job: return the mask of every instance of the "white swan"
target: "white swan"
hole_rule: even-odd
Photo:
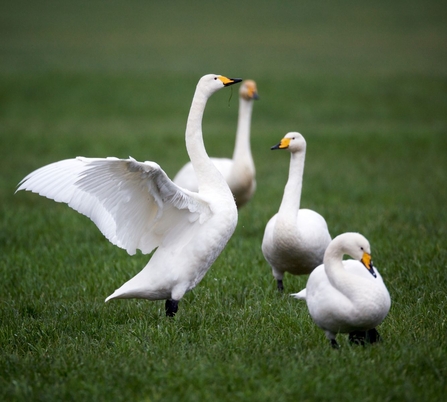
[[[246,80],[242,82],[239,92],[239,109],[237,130],[235,147],[232,159],[224,158],[211,158],[212,161],[225,178],[235,198],[238,209],[251,199],[256,189],[255,168],[251,152],[250,143],[250,130],[253,105],[253,100],[259,99],[256,84],[253,80]],[[194,170],[190,162],[180,169],[173,181],[178,185],[191,191],[197,191],[198,187],[197,180]]]
[[[275,146],[270,149],[286,149],[291,152],[291,157],[288,180],[284,190],[284,194],[278,213],[271,218],[266,226],[262,243],[262,251],[265,258],[272,268],[272,273],[277,282],[278,290],[283,291],[283,273],[288,272],[295,275],[308,274],[317,266],[322,263],[325,250],[331,239],[325,219],[317,213],[308,209],[300,209],[300,204],[306,147],[306,142],[303,136],[296,132],[290,132]]]
[[[334,238],[326,250],[324,258],[324,264],[317,267],[310,275],[305,289],[298,293],[291,295],[297,298],[306,300],[310,315],[315,323],[324,330],[333,347],[338,347],[335,337],[337,333],[349,333],[351,341],[363,343],[368,342],[373,343],[381,338],[375,328],[384,320],[389,311],[391,302],[389,293],[377,269],[373,267],[369,242],[365,237],[357,233],[345,233]],[[354,260],[342,260],[344,254],[350,255]]]
[[[186,148],[198,177],[200,191],[196,193],[181,188],[172,182],[156,162],[138,162],[132,158],[127,159],[107,158],[78,158],[57,162],[38,169],[23,179],[17,190],[28,190],[59,202],[67,203],[70,207],[87,216],[95,223],[106,238],[132,255],[139,249],[145,254],[157,249],[144,269],[109,296],[106,301],[117,298],[143,298],[151,300],[166,299],[166,315],[173,316],[177,312],[178,302],[186,292],[194,288],[200,281],[221,252],[234,231],[237,223],[237,209],[231,192],[222,176],[210,161],[205,149],[202,136],[202,118],[208,98],[219,89],[242,81],[212,74],[203,76],[198,82],[190,110],[186,128]]]

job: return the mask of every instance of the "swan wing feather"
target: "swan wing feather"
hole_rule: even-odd
[[[79,157],[50,164],[31,173],[20,182],[17,190],[28,190],[56,201],[66,203],[72,208],[91,219],[110,242],[124,249],[132,256],[138,248],[144,253],[149,253],[155,248],[163,244],[182,241],[186,242],[195,232],[202,223],[208,220],[212,213],[208,203],[197,194],[181,188],[172,182],[158,164],[151,162],[139,162],[132,158],[126,159],[110,158],[90,158]]]

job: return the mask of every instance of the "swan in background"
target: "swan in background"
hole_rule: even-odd
[[[389,293],[377,269],[373,267],[369,241],[359,233],[345,233],[334,238],[326,250],[324,258],[324,264],[317,267],[310,275],[305,289],[298,293],[292,294],[295,298],[306,300],[309,312],[313,320],[325,333],[334,348],[339,348],[335,338],[337,333],[348,333],[351,341],[364,344],[366,342],[373,343],[380,340],[380,336],[375,328],[384,320],[389,311],[391,302]],[[344,253],[350,255],[354,260],[343,260]]]
[[[235,147],[232,159],[224,158],[211,158],[212,162],[222,174],[226,180],[235,198],[238,209],[250,200],[256,190],[255,168],[251,152],[250,143],[250,132],[253,101],[259,98],[255,81],[251,80],[246,80],[241,83],[239,94],[239,109],[237,130]],[[191,163],[189,162],[178,172],[173,181],[179,186],[187,189],[191,191],[197,191],[198,187],[197,178]]]
[[[210,74],[202,77],[198,82],[192,102],[187,122],[185,139],[187,151],[198,178],[198,193],[183,189],[172,182],[156,162],[139,162],[134,159],[100,158],[79,158],[60,161],[43,167],[30,174],[21,181],[17,190],[28,190],[59,202],[65,202],[72,208],[90,218],[110,242],[126,250],[131,256],[139,249],[146,254],[157,248],[146,266],[135,276],[109,296],[106,301],[118,298],[142,298],[152,300],[165,300],[166,316],[174,316],[178,309],[178,302],[186,292],[194,288],[200,281],[226,245],[237,225],[237,210],[233,196],[225,180],[209,159],[204,146],[202,134],[202,118],[208,98],[217,90],[241,81],[241,79],[232,79],[219,75]]]
[[[325,250],[331,239],[325,219],[317,213],[308,209],[300,209],[300,205],[306,148],[306,142],[303,136],[296,132],[290,132],[275,146],[270,149],[286,149],[291,153],[291,157],[288,180],[284,190],[284,194],[278,213],[271,218],[266,226],[262,243],[262,251],[265,258],[272,268],[272,273],[277,282],[278,290],[283,291],[283,277],[285,272],[297,275],[308,274],[317,266],[322,263]]]

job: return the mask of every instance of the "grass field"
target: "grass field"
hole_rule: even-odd
[[[314,401],[444,401],[447,390],[447,35],[445,5],[442,1],[312,2],[195,2],[193,6],[184,2],[102,1],[17,1],[0,5],[0,400],[11,401]],[[103,303],[106,296],[145,266],[149,256],[131,256],[109,243],[89,220],[65,206],[29,193],[14,193],[17,184],[27,173],[50,162],[79,155],[128,157],[158,162],[171,177],[188,160],[184,144],[185,123],[195,85],[206,72],[256,79],[261,99],[255,104],[252,127],[252,148],[256,164],[258,188],[253,200],[240,211],[238,227],[231,241],[201,283],[181,301],[178,315],[173,320],[164,317],[164,303],[132,300]],[[266,222],[278,209],[287,177],[289,154],[269,151],[289,131],[300,131],[308,140],[302,206],[316,210],[326,218],[332,236],[348,231],[359,231],[371,241],[374,263],[380,270],[392,297],[391,311],[379,329],[384,341],[373,347],[353,347],[340,335],[341,350],[332,350],[321,331],[312,323],[305,305],[287,295],[304,288],[307,277],[285,276],[285,294],[278,296],[268,263],[263,258],[260,247]],[[231,156],[237,117],[237,88],[221,90],[209,100],[204,119],[205,144],[211,156]]]

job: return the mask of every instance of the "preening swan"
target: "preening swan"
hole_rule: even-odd
[[[300,209],[300,205],[306,149],[306,142],[303,136],[296,132],[290,132],[275,146],[270,149],[287,149],[291,154],[289,175],[279,210],[269,221],[266,226],[262,243],[262,251],[265,258],[272,268],[272,273],[277,282],[278,290],[283,291],[283,277],[285,272],[297,275],[308,274],[317,266],[322,263],[325,250],[331,239],[325,219],[317,213],[308,209]]]
[[[373,343],[379,340],[379,334],[375,328],[384,320],[390,308],[391,302],[389,293],[377,269],[373,267],[369,241],[359,233],[344,233],[334,238],[326,250],[324,258],[324,264],[317,267],[310,275],[305,289],[298,293],[291,295],[297,298],[306,300],[310,315],[315,323],[324,330],[333,347],[338,347],[335,337],[337,333],[349,333],[350,341],[362,343],[366,342]],[[344,254],[350,255],[354,260],[342,260]]]
[[[256,189],[255,168],[251,152],[250,143],[250,132],[253,101],[259,98],[257,90],[256,83],[252,80],[246,80],[241,83],[239,94],[239,112],[235,146],[232,159],[224,158],[211,158],[212,162],[222,174],[226,180],[235,198],[238,209],[251,199]],[[189,162],[178,172],[173,181],[178,185],[191,191],[197,191],[198,187],[197,178],[191,163]]]
[[[106,301],[117,298],[143,298],[151,300],[166,300],[166,315],[173,316],[177,312],[179,300],[199,283],[225,246],[233,233],[237,223],[237,210],[232,193],[224,179],[209,159],[204,146],[202,135],[202,118],[208,98],[219,89],[240,82],[242,79],[232,79],[219,75],[210,74],[202,77],[198,82],[192,102],[187,122],[185,138],[187,151],[198,178],[198,193],[183,189],[172,182],[156,162],[139,162],[133,159],[101,158],[79,158],[60,161],[43,167],[30,174],[21,181],[17,190],[28,190],[59,202],[65,202],[72,208],[90,218],[109,241],[133,254],[139,249],[145,254],[157,249],[144,269],[109,296]]]

